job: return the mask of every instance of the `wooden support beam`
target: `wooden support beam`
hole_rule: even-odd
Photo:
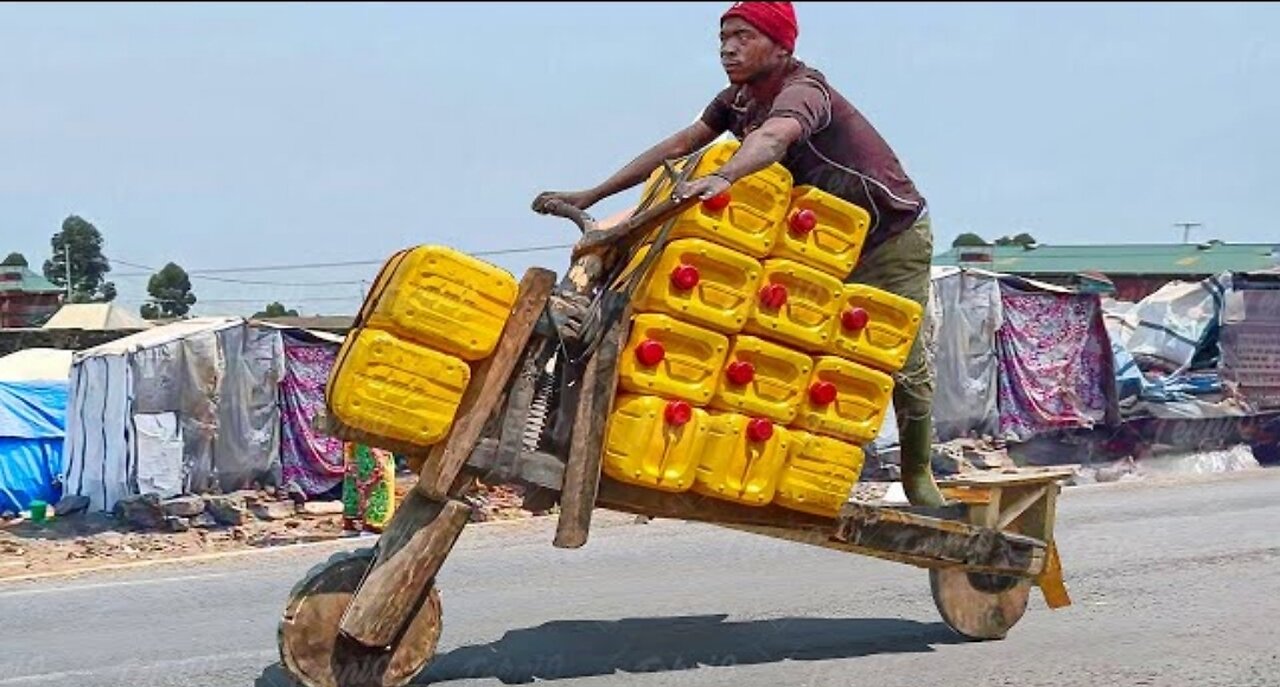
[[[630,324],[630,306],[626,305],[617,321],[609,329],[589,360],[582,379],[571,444],[565,470],[557,528],[553,543],[556,548],[579,548],[586,543],[589,533],[592,512],[595,507],[600,480],[605,434],[616,391],[616,380],[620,354],[625,344]]]
[[[1050,485],[1025,490],[1008,508],[999,509],[999,519],[996,525],[997,529],[1006,529],[1019,517],[1032,506],[1045,497]]]
[[[836,523],[835,518],[828,518],[774,506],[750,506],[705,496],[692,492],[670,493],[623,483],[604,476],[600,481],[597,505],[615,511],[659,518],[676,519],[727,525],[756,525],[817,531],[824,537],[829,536]]]
[[[924,516],[896,509],[848,503],[843,509],[833,539],[858,548],[861,553],[924,567],[962,567],[970,571],[1033,578],[1043,570],[1047,543],[1031,537],[997,531],[955,520]]]
[[[462,467],[472,452],[486,423],[501,399],[513,371],[527,344],[555,283],[555,273],[541,268],[531,268],[525,274],[520,284],[516,302],[493,354],[476,365],[470,382],[458,408],[454,423],[445,439],[433,447],[423,464],[416,489],[437,502],[446,500]]]
[[[470,507],[459,501],[436,502],[416,491],[410,491],[377,544],[373,562],[343,615],[340,628],[345,635],[370,648],[388,648],[416,610],[472,513]]]

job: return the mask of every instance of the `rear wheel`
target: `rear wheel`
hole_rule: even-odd
[[[961,635],[974,640],[1002,639],[1025,613],[1030,593],[1031,580],[1014,577],[967,572],[961,568],[930,569],[930,583],[933,600],[941,616],[948,626]]]

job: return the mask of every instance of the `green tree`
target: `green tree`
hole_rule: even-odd
[[[149,279],[147,289],[154,303],[144,304],[140,310],[142,316],[147,319],[183,317],[198,300],[192,291],[190,279],[184,269],[170,261],[158,272]]]
[[[1023,232],[1011,237],[1006,235],[995,240],[995,245],[1000,246],[1029,246],[1037,243],[1036,239],[1028,233]]]
[[[51,238],[52,257],[43,264],[43,275],[56,286],[66,288],[68,272],[71,280],[70,302],[109,302],[117,296],[114,284],[105,280],[105,276],[111,269],[108,261],[102,252],[103,238],[98,229],[91,223],[76,215],[71,215],[64,220],[60,231]],[[69,271],[67,266],[68,258],[70,262]]]
[[[257,312],[252,316],[255,318],[299,317],[298,311],[294,309],[288,309],[282,304],[278,302],[272,302],[266,306],[264,310]]]
[[[28,267],[29,263],[23,254],[19,252],[12,252],[2,261],[0,261],[0,266],[7,266],[11,267],[15,266],[20,267]]]
[[[952,243],[952,247],[972,247],[989,245],[981,236],[971,232],[965,232],[957,236]]]

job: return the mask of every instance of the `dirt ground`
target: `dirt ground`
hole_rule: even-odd
[[[28,520],[0,522],[0,580],[48,572],[60,572],[109,564],[185,557],[193,555],[279,546],[362,536],[358,533],[343,531],[341,515],[307,515],[300,513],[281,520],[250,519],[242,525],[232,526],[194,527],[184,532],[141,530],[115,519],[110,513],[88,513],[82,512],[36,524]],[[534,516],[520,508],[521,495],[512,489],[499,488],[480,488],[470,499],[476,508],[472,521],[504,520]],[[398,480],[397,502],[401,501],[416,478],[411,476]]]

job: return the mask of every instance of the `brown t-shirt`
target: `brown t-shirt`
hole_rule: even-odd
[[[875,129],[854,106],[827,84],[823,74],[794,59],[782,81],[781,89],[771,102],[756,102],[745,87],[731,86],[720,92],[704,110],[701,120],[717,132],[730,131],[740,140],[771,117],[791,117],[802,125],[802,137],[789,148],[781,162],[792,174],[796,185],[811,185],[838,196],[865,209],[872,218],[863,254],[868,253],[886,239],[908,228],[924,212],[925,200],[907,175],[896,155]]]

